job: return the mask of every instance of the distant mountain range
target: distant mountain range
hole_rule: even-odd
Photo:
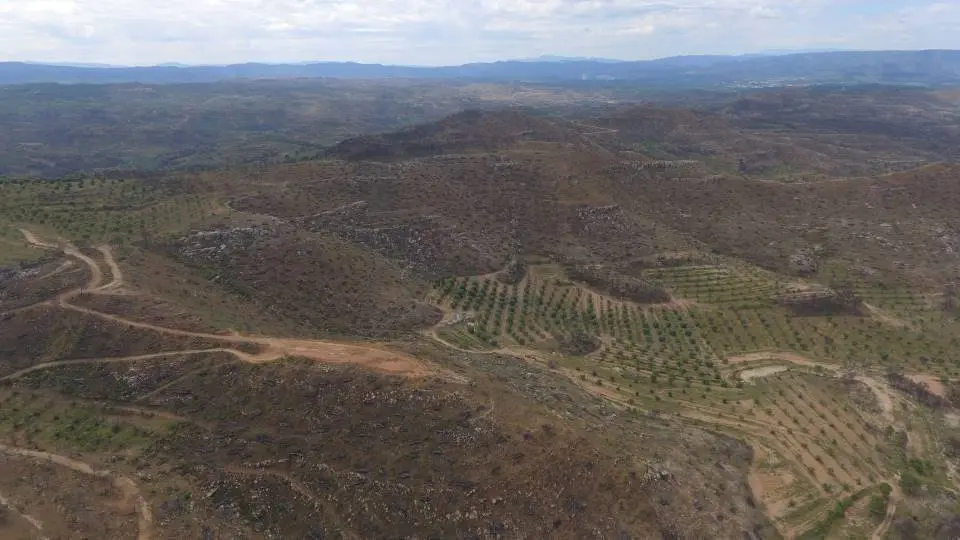
[[[681,56],[648,61],[622,61],[553,57],[440,67],[421,67],[335,62],[299,64],[269,64],[251,63],[220,66],[192,66],[170,65],[147,67],[109,67],[74,65],[56,65],[14,62],[0,63],[0,85],[36,83],[138,83],[157,84],[211,82],[235,79],[306,78],[417,78],[516,81],[552,83],[579,81],[626,81],[654,86],[716,87],[752,87],[819,84],[886,84],[932,86],[960,85],[960,50],[929,50],[925,51],[821,52],[775,55],[717,56]]]

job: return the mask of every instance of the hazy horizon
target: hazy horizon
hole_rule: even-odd
[[[866,52],[921,52],[935,49],[799,49],[795,50],[775,50],[727,54],[708,53],[700,54],[665,56],[639,60],[630,60],[617,58],[564,56],[560,55],[546,54],[535,57],[500,58],[487,61],[488,62],[551,62],[574,61],[620,62],[653,61],[674,58],[705,56],[730,57],[774,56],[786,56],[796,54],[843,53]],[[216,67],[247,64],[280,65],[304,65],[324,63],[342,63],[377,64],[402,67],[436,67],[465,65],[471,63],[455,64],[401,64],[370,62],[362,62],[346,59],[311,60],[284,62],[260,62],[252,60],[224,63],[191,63],[174,61],[151,64],[116,64],[65,60],[61,61],[44,61],[26,59],[22,60],[0,60],[0,62],[14,62],[27,64],[69,67],[102,68],[170,67]],[[960,49],[938,49],[941,50],[960,50]]]
[[[538,57],[542,55],[643,60],[675,56],[755,54],[773,50],[913,50],[957,48],[956,37],[960,31],[960,4],[935,0],[519,0],[501,0],[276,0],[268,4],[258,0],[171,0],[162,4],[140,0],[41,0],[0,5],[0,61],[137,66],[166,64],[219,65],[248,62],[283,63],[342,61],[417,66],[457,65],[466,63]]]

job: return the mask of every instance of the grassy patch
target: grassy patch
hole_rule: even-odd
[[[60,449],[82,452],[124,452],[141,448],[151,443],[160,433],[139,426],[125,420],[110,416],[102,406],[74,401],[66,401],[38,394],[12,390],[0,391],[0,431],[5,437],[39,442]]]

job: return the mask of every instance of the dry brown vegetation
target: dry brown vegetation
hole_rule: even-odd
[[[215,349],[219,344],[207,339],[192,337],[177,337],[147,330],[130,328],[120,323],[108,321],[81,313],[50,307],[41,307],[5,317],[2,323],[3,331],[0,335],[0,353],[4,358],[0,374],[7,375],[35,364],[57,360],[122,357],[181,350]]]
[[[108,249],[98,246],[99,260],[66,244],[64,252],[91,270],[91,281],[40,306],[9,315],[3,323],[4,336],[23,338],[21,327],[39,333],[29,339],[38,349],[16,350],[4,379],[5,414],[0,415],[0,430],[12,444],[3,451],[30,461],[40,459],[124,486],[123,504],[135,502],[140,521],[117,526],[138,538],[219,531],[245,531],[272,536],[349,535],[376,536],[399,530],[412,535],[442,533],[460,536],[480,530],[493,537],[527,532],[575,539],[597,529],[607,536],[642,531],[652,526],[665,535],[737,534],[744,527],[760,531],[764,526],[741,479],[750,453],[738,443],[694,431],[695,448],[723,445],[733,464],[713,496],[674,488],[676,468],[624,455],[590,433],[590,414],[579,413],[573,422],[556,425],[552,407],[527,403],[516,390],[499,387],[474,367],[459,365],[455,376],[407,380],[353,368],[327,367],[312,360],[285,360],[259,367],[242,362],[219,341],[241,345],[249,338],[230,334],[221,336],[161,326],[165,303],[141,303],[132,314],[151,323],[130,320],[127,314],[77,307],[91,295],[124,299],[120,302],[87,302],[103,308],[127,308],[138,295]],[[13,506],[41,531],[49,509],[20,498]],[[60,454],[69,448],[103,464],[102,451],[114,452],[112,473]],[[716,519],[679,519],[694,495],[696,508],[716,507]],[[290,343],[305,350],[311,342],[251,337],[252,343]],[[721,493],[737,493],[736,503],[727,506],[706,500]],[[178,523],[186,513],[203,517],[204,526]],[[72,509],[96,508],[96,502],[64,501]],[[555,391],[548,378],[526,390]],[[53,247],[34,233],[24,233],[38,246]],[[470,375],[473,398],[465,396],[464,375]],[[622,430],[635,432],[634,420],[624,417]],[[444,364],[447,355],[420,352]],[[663,429],[663,445],[678,434]],[[136,469],[139,483],[122,475]],[[529,375],[544,376],[543,368],[535,368]],[[144,496],[140,485],[149,486],[151,496]],[[585,394],[573,402],[594,401]],[[356,355],[345,347],[345,361]]]
[[[862,94],[808,89],[704,100],[699,110],[633,107],[564,119],[520,111],[470,112],[402,132],[347,140],[318,161],[82,184],[67,190],[47,184],[0,185],[0,208],[31,235],[38,257],[0,273],[0,400],[0,438],[17,448],[80,456],[125,478],[133,474],[153,513],[155,537],[498,537],[763,538],[949,534],[955,510],[960,419],[949,400],[913,381],[941,381],[944,394],[960,376],[955,360],[960,326],[950,305],[958,277],[960,170],[950,153],[933,139],[952,136],[953,106],[930,93],[867,90]],[[56,528],[50,511],[18,486],[3,486],[19,497],[9,530],[27,530],[32,516]],[[126,520],[97,513],[103,525],[136,529],[125,499]],[[68,499],[69,507],[112,508],[108,494],[96,500]],[[853,121],[876,109],[888,113],[872,122]],[[847,102],[853,112],[822,120]],[[905,118],[909,102],[917,102],[918,119]]]

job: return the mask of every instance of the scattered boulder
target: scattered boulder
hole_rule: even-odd
[[[804,276],[813,275],[819,271],[820,263],[813,250],[806,249],[802,249],[791,255],[789,259],[790,270],[795,273]]]

